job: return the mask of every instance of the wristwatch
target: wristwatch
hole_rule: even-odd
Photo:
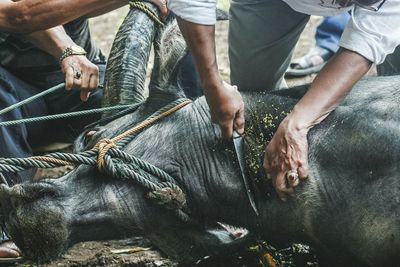
[[[77,45],[73,45],[69,47],[68,47],[65,49],[60,57],[59,61],[60,63],[66,58],[73,55],[84,55],[84,57],[87,53],[83,48]]]

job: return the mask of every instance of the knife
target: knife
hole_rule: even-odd
[[[256,205],[254,196],[249,183],[248,178],[246,174],[245,162],[244,153],[244,141],[243,136],[234,131],[233,134],[233,142],[236,154],[238,160],[242,178],[243,181],[245,186],[246,193],[250,202],[251,206],[255,212],[258,217],[259,213]]]

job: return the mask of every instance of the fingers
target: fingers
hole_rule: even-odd
[[[99,77],[98,72],[96,73],[92,75],[91,74],[89,88],[91,90],[96,90],[94,89],[98,88],[99,82]]]
[[[72,67],[68,67],[65,72],[65,82],[66,86],[65,86],[67,90],[71,90],[73,88],[74,82],[74,71]]]
[[[90,95],[90,91],[97,89],[99,82],[99,71],[98,67],[89,61],[85,56],[79,55],[74,55],[64,59],[61,63],[61,67],[65,74],[66,89],[69,90],[73,88],[81,90],[80,95],[80,99],[86,102]]]
[[[82,70],[82,74],[80,78],[81,79],[77,79],[77,82],[81,81],[80,91],[81,90],[89,90],[90,80],[91,75],[86,73],[83,71]]]
[[[244,112],[244,108],[241,108],[236,114],[236,116],[233,122],[233,127],[235,131],[239,134],[243,134],[244,132],[245,121]]]
[[[273,180],[273,185],[279,198],[283,201],[286,201],[288,196],[294,196],[294,189],[290,187],[288,187],[286,181],[285,172],[279,172]]]
[[[211,89],[205,89],[205,94],[208,105],[210,109],[211,119],[212,121],[220,126],[221,131],[223,139],[230,139],[232,136],[234,128],[239,134],[243,134],[244,130],[244,103],[242,97],[238,91],[236,86],[232,86],[224,82],[221,82]]]
[[[307,160],[308,156],[307,151],[308,144],[307,143],[306,135],[302,136],[297,136],[289,138],[278,129],[274,136],[265,149],[263,165],[267,178],[272,178],[272,183],[280,199],[286,200],[288,196],[294,196],[294,190],[300,183],[301,179],[305,179],[308,175],[308,164]]]
[[[301,166],[296,170],[298,170],[299,178],[304,180],[305,179],[308,177],[308,171],[309,167],[308,166],[308,162],[306,161],[304,162],[303,162]]]
[[[272,176],[271,175],[272,170],[270,162],[268,156],[268,147],[266,147],[264,154],[263,167],[268,179],[271,179]]]
[[[80,96],[81,101],[85,102],[89,99],[90,93],[90,91],[86,91],[82,90],[81,89]]]
[[[226,139],[226,140],[231,138],[233,134],[233,121],[231,120],[227,120],[223,122],[221,122],[219,123],[221,130],[222,134],[222,138]]]
[[[298,186],[298,185],[300,181],[296,170],[292,170],[291,172],[295,172],[295,176],[294,174],[289,174],[289,172],[286,173],[286,177],[287,181],[289,187],[293,188],[297,186]]]
[[[96,89],[98,86],[99,82],[99,78],[97,74],[95,74],[90,76],[90,79],[87,79],[89,80],[84,82],[88,84],[82,84],[81,88],[80,97],[81,101],[85,102],[89,99],[91,92],[89,91]]]

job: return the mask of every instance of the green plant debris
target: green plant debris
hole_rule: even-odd
[[[255,179],[261,179],[260,175],[260,171],[262,168],[264,153],[266,146],[271,140],[280,123],[288,114],[291,107],[284,107],[276,103],[273,105],[267,106],[264,101],[255,101],[255,106],[251,112],[247,112],[245,135],[246,148],[245,153],[245,157],[248,170],[250,177],[255,177]]]

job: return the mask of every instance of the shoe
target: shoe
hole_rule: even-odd
[[[332,57],[334,53],[324,48],[319,47],[315,46],[306,55],[298,59],[293,60],[289,66],[289,67],[285,74],[285,77],[300,77],[308,75],[319,72],[326,63],[328,59]]]

